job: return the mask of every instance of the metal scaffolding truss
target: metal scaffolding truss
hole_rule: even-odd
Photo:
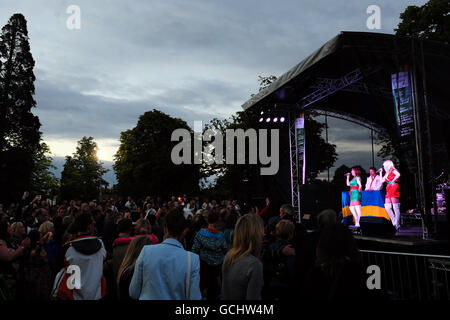
[[[314,85],[310,86],[310,88],[315,89],[327,90],[330,88],[335,88],[338,84],[339,86],[339,81],[343,81],[341,79],[327,78],[317,78],[316,82]],[[346,87],[344,87],[339,90],[345,91],[361,93],[365,94],[369,94],[369,90],[367,86],[364,82],[356,82],[350,84]]]
[[[299,167],[298,156],[299,156],[296,138],[295,115],[298,110],[292,110],[288,113],[289,123],[289,136],[290,156],[291,198],[291,202],[295,212],[298,214],[297,218],[300,223],[301,209],[300,174],[299,170],[303,169]],[[326,108],[311,106],[310,109],[319,115],[324,115],[352,122],[379,133],[383,135],[387,135],[385,128],[382,127],[365,119],[352,115]]]
[[[291,199],[293,208],[298,215],[298,221],[300,221],[301,213],[300,176],[299,174],[298,153],[296,138],[295,119],[295,113],[306,108],[311,105],[310,109],[314,109],[319,115],[325,115],[349,121],[380,133],[385,133],[385,129],[374,123],[369,122],[365,119],[332,110],[327,108],[311,106],[314,103],[336,92],[342,90],[367,94],[375,93],[372,87],[371,92],[366,84],[360,81],[369,75],[379,70],[379,68],[375,68],[365,69],[363,72],[358,68],[337,79],[323,78],[318,78],[316,83],[311,87],[317,90],[301,99],[296,105],[297,108],[291,109],[289,113],[289,133],[290,153],[291,187]],[[386,92],[379,92],[385,96]]]
[[[327,116],[344,120],[354,123],[384,135],[388,134],[387,133],[385,128],[378,125],[363,118],[345,113],[336,111],[330,108],[319,107],[315,106],[311,106],[310,109],[313,109],[316,114],[320,115]]]
[[[338,91],[346,89],[350,91],[364,93],[369,93],[367,86],[363,83],[356,85],[359,81],[364,79],[367,76],[379,70],[379,68],[368,68],[363,71],[358,68],[337,79],[323,78],[318,78],[316,83],[310,87],[318,89],[304,97],[297,103],[300,108],[303,109],[316,102]]]
[[[372,95],[390,98],[392,97],[392,92],[382,87],[371,86],[370,88],[363,82],[359,81],[351,84],[350,83],[347,87],[343,87],[339,90],[343,91],[363,94]],[[319,89],[326,90],[329,88],[334,86],[336,82],[341,79],[325,78],[317,78],[317,82],[309,88],[313,89]]]
[[[300,222],[301,220],[300,197],[300,185],[298,160],[298,151],[296,139],[295,116],[294,117],[295,112],[289,112],[288,119],[289,117],[289,134],[290,156],[290,164],[291,188],[291,196],[292,206],[297,214],[297,221]]]

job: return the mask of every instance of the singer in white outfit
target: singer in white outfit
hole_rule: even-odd
[[[392,223],[397,230],[400,228],[400,204],[399,200],[400,196],[400,192],[398,182],[400,176],[400,172],[395,168],[393,162],[389,160],[385,160],[383,165],[385,173],[384,177],[380,171],[380,177],[383,182],[387,182],[386,194],[385,203],[385,208],[390,218]]]
[[[370,167],[369,170],[370,175],[367,179],[366,185],[365,187],[365,191],[370,191],[381,190],[383,186],[383,182],[381,177],[378,175],[377,174],[376,168],[372,167]]]

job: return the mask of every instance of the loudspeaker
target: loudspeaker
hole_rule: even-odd
[[[391,221],[381,217],[361,217],[360,220],[361,234],[365,236],[393,236],[396,232],[396,228],[392,225]]]

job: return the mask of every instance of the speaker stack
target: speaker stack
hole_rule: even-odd
[[[360,220],[361,234],[365,236],[393,236],[396,232],[396,228],[392,225],[391,221],[381,217],[361,217]]]

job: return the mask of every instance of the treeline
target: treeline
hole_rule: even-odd
[[[36,107],[34,83],[35,79],[34,70],[35,62],[30,50],[26,18],[21,14],[14,14],[2,29],[0,37],[0,202],[18,201],[25,190],[45,198],[68,200],[75,198],[89,201],[99,197],[108,184],[102,177],[107,171],[97,157],[98,147],[93,137],[82,137],[73,155],[66,157],[60,180],[52,172],[55,168],[52,164],[49,147],[42,140],[41,124],[38,117],[31,112]],[[175,165],[171,159],[171,151],[176,142],[171,141],[172,132],[176,129],[183,128],[193,133],[189,126],[184,120],[172,117],[157,110],[152,110],[141,115],[135,127],[121,133],[119,149],[115,156],[114,169],[119,183],[113,187],[113,192],[122,196],[132,195],[137,198],[150,194],[165,196],[184,193],[198,194],[201,179],[214,176],[216,181],[213,187],[204,186],[207,192],[221,196],[239,196],[252,191],[249,185],[258,183],[259,175],[259,165],[201,164],[187,164]],[[319,172],[333,165],[336,158],[335,147],[325,142],[321,136],[324,126],[310,117],[307,120],[307,136],[310,142],[308,152],[313,164],[308,172],[309,179],[314,179]],[[227,129],[249,129],[256,123],[251,114],[238,112],[228,119],[213,119],[204,129],[212,128],[224,134]],[[262,88],[277,78],[272,76],[266,78],[260,77]]]
[[[49,151],[48,146],[42,141],[39,118],[32,113],[32,109],[37,105],[33,97],[35,90],[34,84],[35,78],[33,70],[35,62],[30,51],[27,22],[22,14],[14,14],[2,29],[0,36],[0,200],[5,201],[17,200],[25,190],[30,190],[37,195],[46,192],[54,192],[58,186],[58,181],[50,171],[52,167],[51,160],[47,155]]]

